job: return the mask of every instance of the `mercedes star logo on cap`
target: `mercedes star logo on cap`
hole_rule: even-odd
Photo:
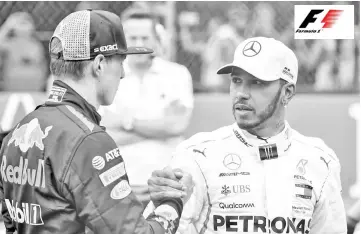
[[[252,57],[260,53],[261,49],[261,44],[259,42],[255,41],[251,41],[247,43],[243,49],[243,54],[248,57]]]
[[[226,167],[231,170],[235,170],[239,168],[241,165],[241,159],[238,155],[234,154],[230,154],[226,155],[223,162],[225,167]]]

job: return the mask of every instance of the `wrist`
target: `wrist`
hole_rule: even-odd
[[[181,215],[183,207],[183,202],[179,199],[165,199],[167,200],[162,200],[161,204],[149,215],[147,219],[149,220],[153,220],[157,222],[163,227],[166,233],[175,233],[178,228]]]
[[[179,217],[181,216],[183,209],[183,203],[181,199],[179,198],[168,198],[170,199],[165,199],[161,201],[159,206],[158,206],[156,210],[158,210],[157,209],[161,211],[164,210],[168,210],[170,209],[165,209],[162,207],[172,207],[176,212]]]

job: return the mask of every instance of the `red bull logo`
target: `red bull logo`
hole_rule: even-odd
[[[12,136],[8,143],[8,146],[12,143],[14,142],[15,146],[19,146],[20,150],[25,153],[26,152],[35,145],[37,147],[41,150],[44,150],[44,146],[43,141],[48,135],[49,131],[51,130],[53,126],[50,126],[46,127],[45,132],[42,131],[39,122],[37,118],[32,119],[30,122],[19,127],[19,123],[16,127],[12,134]]]
[[[45,175],[44,160],[38,158],[37,169],[28,168],[28,159],[24,159],[21,155],[19,165],[14,166],[12,165],[8,165],[7,158],[5,154],[2,159],[0,170],[1,176],[4,182],[7,182],[22,185],[28,184],[31,186],[40,187],[45,188]]]

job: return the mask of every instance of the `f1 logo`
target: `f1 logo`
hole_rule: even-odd
[[[320,14],[320,13],[324,11],[322,10],[311,10],[305,19],[301,24],[299,27],[300,28],[305,28],[307,27],[309,23],[313,23],[315,22],[317,18],[313,16]]]
[[[294,38],[297,39],[354,39],[355,22],[354,5],[294,5]]]
[[[332,27],[336,22],[339,17],[343,11],[344,10],[338,10],[330,9],[322,20],[321,22],[324,23],[323,27],[321,28],[332,28]],[[299,27],[300,28],[306,28],[310,23],[314,23],[317,19],[315,16],[323,12],[325,10],[314,10],[314,9],[309,12],[309,13]]]

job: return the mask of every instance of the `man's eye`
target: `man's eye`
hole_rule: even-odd
[[[234,83],[240,83],[242,80],[240,78],[234,77],[232,79],[233,84]]]
[[[252,82],[254,83],[252,84],[259,85],[263,85],[264,83],[262,81],[256,80]]]

